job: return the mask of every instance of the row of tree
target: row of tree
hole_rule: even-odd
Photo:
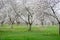
[[[41,25],[44,25],[44,21],[47,20],[45,21],[50,20],[50,21],[53,25],[56,21],[56,25],[58,22],[59,28],[59,35],[60,33],[60,20],[57,14],[59,14],[56,12],[60,9],[55,10],[56,6],[60,3],[60,0],[35,0],[37,1],[31,0],[31,3],[30,1],[29,3],[30,0],[0,0],[0,16],[1,22],[0,23],[3,24],[6,20],[10,20],[6,22],[8,22],[12,25],[16,22],[18,25],[20,22],[20,20],[26,23],[26,24],[29,28],[28,31],[31,31],[32,24],[33,24],[35,20],[39,20],[40,23],[41,21]]]

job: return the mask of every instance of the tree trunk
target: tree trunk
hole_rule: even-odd
[[[54,25],[54,22],[52,22],[52,25]]]
[[[59,36],[60,34],[60,21],[59,23]]]
[[[44,25],[42,21],[41,23],[42,27]]]
[[[31,26],[33,25],[29,24],[29,28],[28,31],[31,31]]]
[[[11,25],[11,29],[13,29],[13,26],[14,22],[12,22]]]
[[[1,22],[1,27],[3,27],[4,21]]]

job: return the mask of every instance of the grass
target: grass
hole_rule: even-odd
[[[60,36],[58,34],[58,26],[55,25],[51,26],[47,26],[43,27],[39,26],[34,26],[32,27],[32,31],[28,32],[27,29],[28,31],[28,27],[25,25],[18,25],[14,24],[13,27],[13,29],[11,29],[9,25],[3,25],[3,27],[0,27],[0,40],[60,40]]]

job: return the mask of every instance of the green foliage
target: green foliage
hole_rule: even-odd
[[[13,27],[13,29],[11,29],[9,25],[5,24],[7,25],[3,25],[3,27],[0,27],[0,40],[60,40],[60,36],[58,34],[58,26],[54,25],[55,26],[47,26],[43,27],[39,26],[32,26],[32,31],[28,32],[28,27],[25,25],[18,25],[14,24]]]

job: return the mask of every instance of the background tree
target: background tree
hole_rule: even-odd
[[[56,11],[55,10],[54,8],[58,3],[60,3],[60,0],[57,0],[57,1],[56,0],[48,0],[48,2],[47,1],[44,1],[48,6],[47,8],[50,8],[51,11],[52,11],[52,14],[51,13],[44,13],[55,18],[57,21],[59,25],[59,35],[60,35],[60,20],[59,20],[59,17],[57,15]],[[52,15],[53,14],[53,15]]]

